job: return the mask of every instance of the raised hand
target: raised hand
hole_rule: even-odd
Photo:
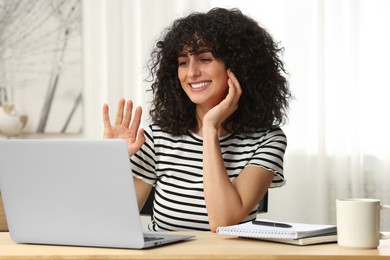
[[[238,102],[241,95],[242,91],[240,84],[238,80],[228,68],[227,73],[229,78],[228,81],[228,93],[225,99],[223,100],[217,105],[208,111],[205,115],[203,119],[203,126],[206,127],[210,126],[214,128],[218,129],[222,124],[238,107]]]
[[[132,121],[133,102],[129,99],[127,102],[123,99],[121,99],[118,104],[117,113],[116,115],[115,124],[111,125],[109,114],[109,108],[107,104],[103,104],[103,119],[104,129],[103,138],[120,138],[125,140],[127,144],[128,148],[129,155],[131,156],[137,152],[145,141],[144,133],[142,128],[139,128],[141,120],[142,112],[142,107],[137,107],[134,113],[134,117]]]

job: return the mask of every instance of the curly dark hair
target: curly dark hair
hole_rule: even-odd
[[[287,116],[288,104],[291,95],[285,75],[287,74],[282,61],[279,56],[285,50],[279,47],[270,34],[255,21],[237,9],[215,8],[206,13],[193,13],[177,20],[167,30],[152,52],[149,67],[151,77],[150,81],[154,81],[151,87],[154,95],[150,112],[151,119],[164,130],[174,135],[183,135],[197,126],[195,106],[187,96],[182,87],[178,78],[178,54],[187,49],[194,53],[205,48],[209,49],[215,58],[223,61],[226,67],[231,69],[239,81],[242,89],[242,94],[240,98],[238,108],[226,121],[223,126],[227,131],[242,134],[248,134],[285,123]]]

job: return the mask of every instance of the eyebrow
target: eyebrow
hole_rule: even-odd
[[[209,49],[202,49],[204,50],[200,50],[194,53],[195,52],[189,52],[191,56],[192,55],[198,55],[204,53],[211,52],[211,50]],[[181,57],[187,57],[187,53],[182,52],[178,54],[178,58]]]

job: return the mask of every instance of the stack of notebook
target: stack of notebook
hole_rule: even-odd
[[[314,244],[336,242],[337,240],[337,229],[335,225],[320,225],[314,224],[292,223],[286,223],[274,222],[266,220],[257,220],[232,226],[220,227],[217,229],[217,233],[223,235],[230,235],[239,237],[256,239],[299,245],[309,245]]]

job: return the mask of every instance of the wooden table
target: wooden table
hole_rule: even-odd
[[[382,240],[378,249],[366,250],[355,250],[339,247],[336,243],[328,244],[305,246],[298,246],[275,243],[224,236],[208,232],[179,232],[185,234],[192,234],[196,236],[194,239],[187,241],[152,249],[138,250],[81,247],[36,245],[16,244],[11,240],[8,232],[0,232],[0,259],[112,259],[237,259],[317,259],[358,259],[356,260],[390,258],[390,240]]]

